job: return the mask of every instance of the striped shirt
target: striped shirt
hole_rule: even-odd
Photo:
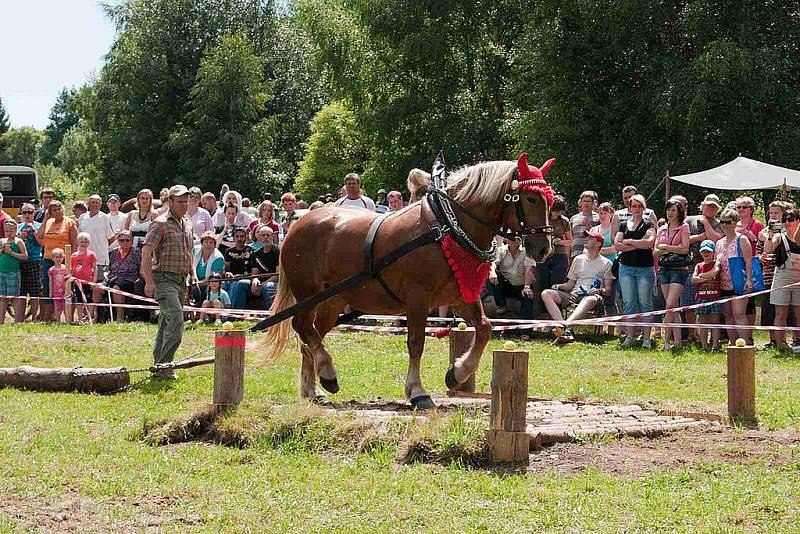
[[[153,271],[160,272],[170,272],[184,275],[192,272],[193,258],[193,237],[191,221],[185,217],[179,220],[169,211],[153,220],[145,238],[144,244],[153,248]]]

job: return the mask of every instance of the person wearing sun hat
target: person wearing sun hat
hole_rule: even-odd
[[[611,289],[614,278],[611,272],[612,262],[600,254],[600,250],[604,241],[604,235],[593,232],[585,232],[584,252],[574,258],[565,283],[555,284],[550,288],[542,291],[541,298],[551,318],[556,321],[564,321],[563,311],[570,305],[576,306],[568,320],[574,320],[585,318],[592,310],[604,310],[604,297],[612,295]],[[559,338],[559,342],[573,342],[574,338],[568,328]]]
[[[697,290],[696,299],[697,303],[714,301],[720,298],[721,290],[719,279],[720,269],[715,257],[716,247],[714,240],[706,239],[700,243],[699,252],[703,260],[695,266],[691,279]],[[696,314],[699,322],[703,324],[718,324],[722,307],[718,304],[712,304],[697,309]],[[719,350],[720,329],[712,329],[711,344],[714,351]],[[703,350],[708,349],[708,329],[699,329],[699,337]]]

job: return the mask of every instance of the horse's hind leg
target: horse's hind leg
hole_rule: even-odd
[[[481,302],[469,304],[463,304],[456,309],[457,313],[465,318],[468,323],[476,329],[475,339],[468,352],[458,358],[448,370],[445,376],[445,382],[448,388],[453,389],[468,380],[476,371],[480,363],[483,351],[491,337],[491,324],[485,315]]]
[[[323,345],[323,336],[335,325],[340,309],[334,302],[327,302],[312,310],[300,312],[293,320],[292,324],[300,337],[303,345],[301,349],[302,356],[301,373],[301,397],[316,397],[315,378],[319,374],[320,385],[329,392],[336,393],[339,389],[336,370],[330,355]]]

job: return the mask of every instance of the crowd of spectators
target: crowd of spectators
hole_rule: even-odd
[[[621,346],[652,348],[654,337],[661,337],[663,349],[678,348],[688,341],[698,341],[703,348],[718,350],[723,339],[752,339],[752,329],[755,316],[755,300],[746,295],[763,282],[776,290],[760,299],[762,325],[781,326],[800,324],[800,288],[779,289],[800,281],[800,248],[796,243],[798,213],[791,204],[777,200],[769,205],[767,225],[757,219],[753,198],[743,196],[723,207],[718,196],[707,194],[694,214],[683,196],[674,196],[665,203],[661,219],[632,185],[621,189],[621,210],[589,189],[578,196],[572,216],[566,199],[557,195],[552,206],[553,254],[538,264],[527,258],[520,242],[506,239],[500,245],[483,294],[492,316],[503,316],[516,309],[520,318],[533,318],[538,311],[557,321],[603,315],[650,313],[741,294],[742,298],[720,305],[638,319],[653,326],[621,328]],[[146,312],[88,305],[94,303],[132,303],[124,294],[107,292],[107,287],[142,296],[141,249],[152,221],[170,208],[166,189],[157,197],[147,188],[125,202],[115,193],[103,200],[98,194],[72,203],[72,218],[51,189],[45,188],[38,199],[22,205],[18,222],[0,209],[0,325],[12,300],[15,321],[25,320],[26,313],[36,320],[63,320],[64,297],[70,294],[84,321],[146,319]],[[188,213],[195,241],[193,277],[186,301],[195,305],[236,309],[269,308],[276,293],[280,246],[292,223],[308,211],[331,203],[385,213],[398,210],[423,196],[429,184],[430,175],[415,168],[407,179],[407,203],[402,192],[380,189],[375,200],[364,194],[358,174],[347,174],[337,199],[329,193],[308,204],[292,191],[282,194],[277,206],[269,196],[257,205],[225,185],[219,194],[190,187]],[[657,328],[659,323],[727,324],[727,329]],[[785,350],[792,348],[781,331],[770,332],[770,345]],[[558,329],[561,343],[575,340],[569,329]],[[76,280],[65,288],[67,266]],[[754,272],[752,258],[758,258],[762,268]],[[202,315],[193,320],[218,319]]]

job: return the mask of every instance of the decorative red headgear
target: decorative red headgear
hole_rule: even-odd
[[[554,191],[547,183],[544,178],[555,162],[554,158],[547,160],[540,169],[527,163],[527,153],[522,153],[518,158],[518,169],[519,179],[517,182],[517,187],[525,191],[540,193],[547,203],[548,207],[552,207],[554,200]],[[512,181],[512,189],[515,189],[514,184]]]

